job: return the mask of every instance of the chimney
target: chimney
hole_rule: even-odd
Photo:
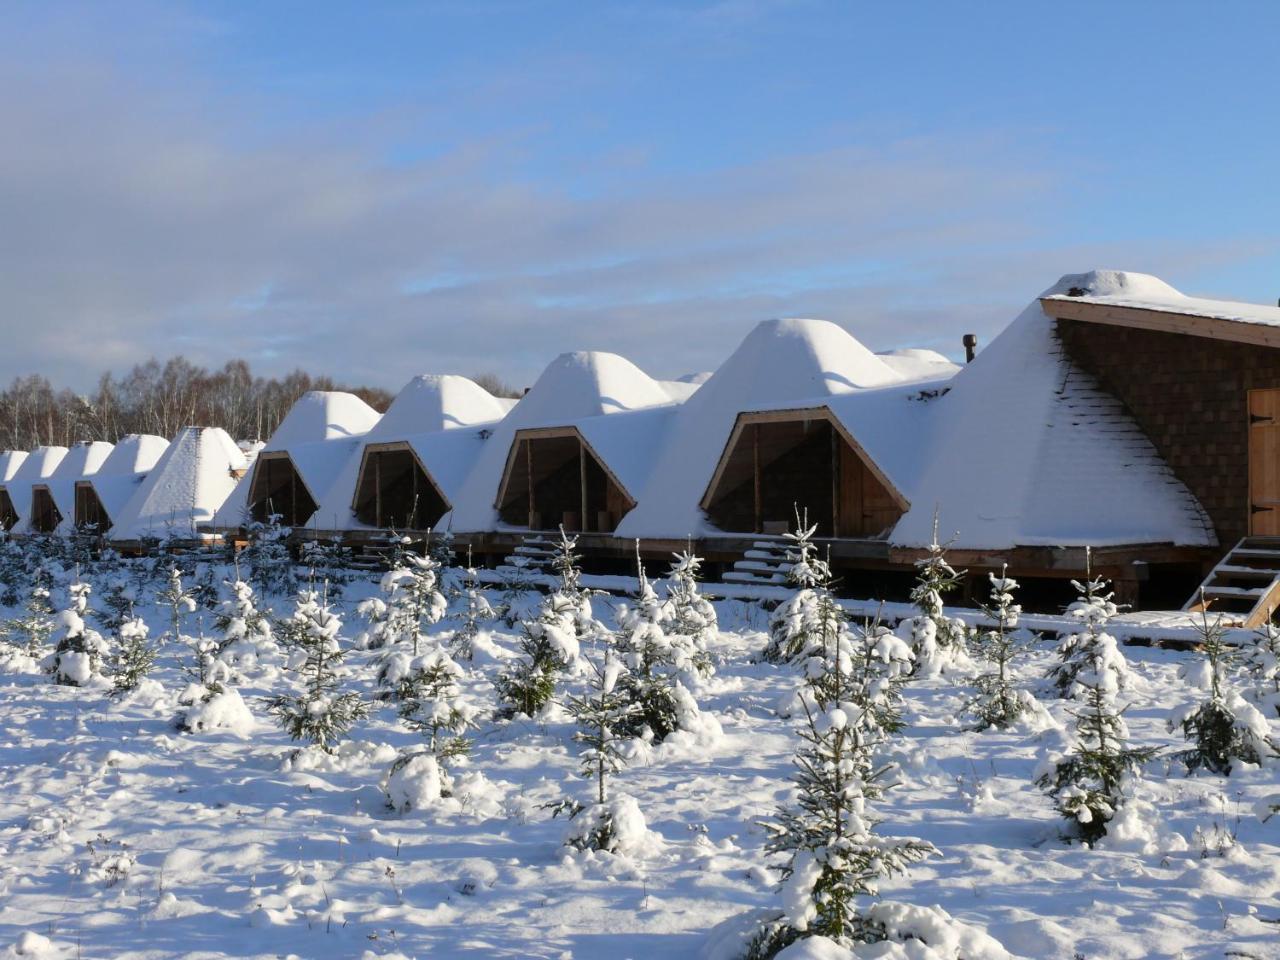
[[[976,334],[968,333],[963,336],[962,342],[965,349],[966,363],[972,362],[974,358],[978,341]]]

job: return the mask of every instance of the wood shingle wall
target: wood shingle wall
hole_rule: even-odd
[[[1185,483],[1209,514],[1222,545],[1232,544],[1248,533],[1249,516],[1247,390],[1280,387],[1280,349],[1178,334],[1069,320],[1057,320],[1057,334],[1067,355],[1122,401],[1177,476]]]

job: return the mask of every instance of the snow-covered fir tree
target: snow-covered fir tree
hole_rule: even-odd
[[[770,618],[769,639],[762,654],[764,660],[775,663],[797,663],[822,650],[823,626],[818,619],[819,609],[824,597],[830,597],[831,574],[829,564],[818,557],[816,545],[811,541],[818,527],[807,523],[807,513],[803,518],[798,514],[796,530],[786,533],[786,584],[796,592],[774,610]]]
[[[475,726],[479,711],[464,695],[459,685],[464,676],[464,670],[444,650],[436,649],[412,661],[397,683],[396,695],[398,716],[404,725],[425,738],[428,752],[435,758],[443,776],[442,795],[449,796],[447,769],[453,760],[466,755],[471,747],[465,733]]]
[[[1179,674],[1202,693],[1203,699],[1174,712],[1169,719],[1169,730],[1181,729],[1191,746],[1179,755],[1191,772],[1203,768],[1218,774],[1228,774],[1238,762],[1257,764],[1265,757],[1276,756],[1276,747],[1271,738],[1266,718],[1233,687],[1230,674],[1238,659],[1236,648],[1226,643],[1221,617],[1211,617],[1201,589],[1201,615],[1197,623],[1202,659],[1199,663],[1183,666]]]
[[[135,617],[122,620],[116,628],[115,643],[109,658],[109,665],[113,694],[122,695],[137,689],[150,671],[156,658],[156,651],[149,641],[149,628],[141,618]]]
[[[39,659],[46,655],[47,647],[55,628],[55,610],[51,598],[51,591],[47,575],[40,571],[32,582],[24,604],[23,613],[8,622],[7,631],[12,643],[32,658]]]
[[[1049,678],[1060,696],[1079,698],[1085,693],[1077,678],[1082,671],[1104,670],[1113,674],[1115,688],[1123,691],[1128,681],[1128,664],[1114,637],[1105,631],[1105,624],[1118,612],[1106,580],[1092,576],[1091,566],[1087,566],[1088,572],[1084,581],[1072,581],[1080,596],[1067,608],[1067,617],[1080,625],[1074,632],[1064,635],[1059,642],[1057,650],[1059,661],[1049,672]]]
[[[293,740],[309,742],[326,752],[332,752],[334,746],[368,710],[356,693],[339,693],[338,668],[344,657],[339,641],[341,621],[316,592],[307,590],[299,593],[293,613],[278,623],[275,632],[281,643],[302,656],[296,670],[303,689],[295,695],[278,695],[268,700],[268,710]]]
[[[168,636],[176,642],[182,635],[182,625],[185,618],[196,610],[195,591],[184,584],[181,571],[178,566],[172,565],[165,585],[156,595],[156,604],[164,608],[168,614],[169,626]]]
[[[846,948],[887,938],[886,930],[868,915],[866,901],[878,895],[880,881],[902,873],[912,864],[938,852],[931,844],[916,839],[883,837],[875,832],[881,821],[871,806],[891,784],[894,766],[878,761],[876,753],[884,744],[884,732],[868,707],[858,705],[876,698],[867,681],[846,673],[847,661],[833,649],[825,676],[809,678],[815,700],[805,703],[805,720],[799,731],[801,743],[796,759],[796,799],[781,808],[773,821],[765,824],[769,837],[766,847],[770,853],[783,855],[782,910],[764,920],[747,953],[752,960],[771,958],[796,940],[821,935]]]
[[[402,565],[384,574],[380,587],[386,599],[386,612],[382,629],[383,645],[398,644],[410,644],[414,657],[418,656],[428,626],[438,623],[447,612],[447,601],[440,587],[438,563],[428,555],[405,554]]]
[[[261,595],[265,597],[277,596],[282,597],[294,594],[298,588],[297,574],[287,540],[293,529],[280,524],[281,515],[270,514],[265,522],[255,521],[248,524],[249,544],[240,552],[240,560],[247,566],[250,581],[254,583]]]
[[[995,624],[991,627],[976,631],[974,637],[976,651],[987,668],[973,680],[978,693],[965,704],[965,712],[976,721],[976,729],[983,730],[991,728],[1007,729],[1036,710],[1037,706],[1031,694],[1015,687],[1013,663],[1023,649],[1017,633],[1021,607],[1014,602],[1014,592],[1018,587],[1017,582],[1008,576],[1006,565],[999,576],[988,574],[991,587],[989,604],[983,607],[984,612]]]
[[[550,567],[560,582],[555,589],[563,604],[572,608],[574,615],[574,627],[579,640],[600,636],[606,632],[601,623],[593,615],[592,598],[595,592],[582,585],[581,556],[576,552],[578,540],[576,536],[570,537],[561,525]]]
[[[509,558],[499,571],[500,581],[496,613],[506,626],[513,627],[536,616],[540,600],[539,585],[536,573],[529,558],[521,555],[516,555]]]
[[[519,656],[504,667],[495,682],[500,703],[498,715],[507,718],[518,715],[535,717],[553,700],[559,675],[578,660],[580,647],[577,634],[577,618],[581,607],[573,599],[556,592],[544,598],[537,618],[523,622]]]
[[[973,667],[967,651],[967,628],[963,621],[945,615],[943,597],[961,585],[965,573],[956,571],[947,561],[946,551],[949,544],[939,542],[939,518],[935,510],[932,538],[924,556],[915,562],[917,581],[910,594],[910,600],[919,612],[899,625],[899,636],[911,644],[915,659],[915,674],[924,677],[937,676],[947,671]]]
[[[660,742],[677,729],[696,729],[700,713],[696,701],[681,678],[697,677],[696,665],[686,637],[669,636],[663,628],[663,606],[646,575],[639,555],[637,542],[638,585],[636,594],[628,604],[621,604],[616,611],[618,629],[613,636],[614,650],[626,669],[617,683],[619,694],[627,698],[635,710],[621,722],[620,733]]]
[[[1280,626],[1268,621],[1255,630],[1250,641],[1243,649],[1244,663],[1251,681],[1250,697],[1269,716],[1280,714]]]
[[[718,632],[717,616],[713,605],[701,594],[698,585],[702,562],[690,549],[675,555],[668,573],[667,595],[662,606],[662,625],[667,634],[675,638],[684,638],[677,644],[686,651],[692,665],[702,676],[709,676],[713,671],[708,649]]]
[[[832,599],[821,614],[825,633],[829,639],[823,644],[823,654],[806,662],[805,671],[807,685],[819,706],[828,706],[843,696],[864,710],[867,726],[886,736],[900,731],[904,724],[902,716],[902,690],[911,675],[914,656],[908,644],[882,623],[879,615],[858,625],[847,626],[844,612]]]
[[[105,584],[99,596],[97,608],[94,612],[95,617],[104,630],[116,633],[125,622],[134,619],[134,610],[139,598],[139,593],[136,583],[126,572],[121,571],[105,579]]]
[[[30,573],[29,558],[22,545],[7,532],[0,530],[0,605],[12,607],[20,603],[30,583]]]
[[[478,574],[471,561],[470,547],[468,549],[467,566],[464,571],[456,601],[456,609],[452,617],[457,626],[449,640],[450,649],[454,657],[470,661],[474,655],[474,642],[483,630],[483,624],[493,621],[497,615],[479,587]]]
[[[331,600],[342,597],[345,587],[351,580],[350,562],[352,557],[352,551],[343,545],[340,539],[332,537],[304,541],[300,547],[300,563],[308,572],[309,582],[325,582],[328,586],[328,594]]]
[[[275,647],[270,612],[260,609],[252,585],[239,578],[237,566],[237,577],[227,584],[230,596],[221,601],[214,623],[221,636],[218,646],[218,656],[240,668],[252,667],[263,653]]]
[[[56,683],[73,686],[83,686],[102,674],[103,661],[110,651],[109,645],[99,633],[88,626],[85,619],[88,613],[91,588],[88,583],[77,580],[68,585],[68,606],[58,613],[51,639],[56,647],[48,665]]]
[[[1088,648],[1073,680],[1082,704],[1075,714],[1075,742],[1065,757],[1056,760],[1038,773],[1035,782],[1052,797],[1055,807],[1068,822],[1070,833],[1091,844],[1106,834],[1107,827],[1128,793],[1128,782],[1157,752],[1157,748],[1132,748],[1128,744],[1129,732],[1115,698],[1120,690],[1119,677],[1108,657],[1108,646],[1104,643]]]
[[[580,772],[584,778],[593,781],[595,798],[593,803],[584,805],[570,804],[568,808],[574,821],[566,837],[566,844],[577,849],[615,851],[619,845],[620,833],[619,815],[632,820],[639,812],[633,801],[619,805],[611,801],[608,778],[625,767],[625,759],[619,747],[625,738],[623,731],[636,708],[627,693],[619,687],[619,680],[626,672],[624,665],[607,652],[601,662],[588,658],[589,670],[588,689],[582,696],[569,696],[565,705],[579,727],[573,738],[587,746],[580,758]]]

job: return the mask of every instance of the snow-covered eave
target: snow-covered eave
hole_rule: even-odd
[[[1080,321],[1280,348],[1280,308],[1191,298],[1163,301],[1137,300],[1120,296],[1100,296],[1056,294],[1042,297],[1039,301],[1045,313],[1055,319]]]

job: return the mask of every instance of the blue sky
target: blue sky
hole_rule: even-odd
[[[954,355],[967,329],[988,338],[1059,274],[1103,266],[1154,272],[1184,291],[1272,303],[1280,293],[1280,192],[1275,188],[1280,72],[1273,68],[1280,7],[1271,3],[874,4],[733,0],[711,3],[12,4],[0,43],[0,123],[11,139],[0,159],[0,289],[14,346],[0,357],[0,378],[34,370],[86,387],[101,369],[179,351],[210,365],[242,353],[263,370],[304,368],[395,388],[414,372],[497,372],[523,385],[560,350],[615,349],[662,377],[715,366],[756,320],[786,314],[835,319],[875,349],[926,344]]]

